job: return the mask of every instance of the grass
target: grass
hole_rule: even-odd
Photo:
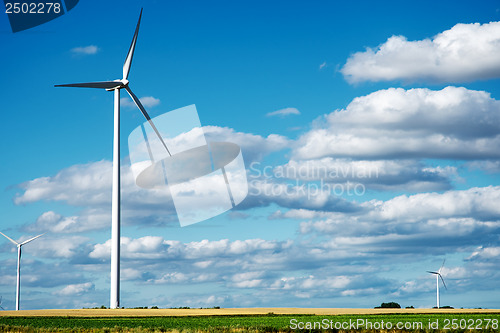
[[[16,317],[10,316],[0,317],[0,332],[131,332],[199,332],[235,332],[239,333],[254,332],[287,332],[296,331],[292,328],[302,328],[306,331],[314,332],[325,331],[325,326],[332,327],[333,331],[346,332],[451,332],[480,331],[485,332],[500,332],[500,314],[469,314],[465,313],[457,314],[393,314],[359,315],[277,315],[270,313],[266,315],[194,316],[146,317]],[[408,329],[396,329],[397,323],[406,323]],[[362,323],[366,325],[353,330],[353,323]],[[429,325],[438,323],[438,328]],[[414,329],[409,326],[413,325]]]

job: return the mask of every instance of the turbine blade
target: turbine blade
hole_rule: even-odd
[[[128,85],[125,88],[137,106],[141,111],[144,116],[148,121],[151,126],[155,132],[165,148],[170,156],[172,156],[164,141],[156,127],[145,109],[140,101],[137,97],[131,90]]]
[[[130,47],[125,61],[123,67],[123,79],[127,79],[129,74],[132,61],[135,48],[138,36],[139,28],[143,9],[141,8],[140,14],[136,28]]]
[[[447,259],[444,259],[442,264],[439,270],[438,269],[439,274],[444,266],[445,262],[445,260]]]
[[[439,276],[441,279],[446,290],[447,290],[447,287],[443,278],[441,274],[439,274]]]
[[[6,235],[1,232],[0,233],[1,234],[14,244],[17,246],[19,245],[19,243],[15,241]]]
[[[428,271],[427,270],[428,273],[435,274],[440,274],[438,272]]]
[[[111,89],[115,88],[123,84],[119,81],[103,81],[101,82],[95,82],[81,83],[67,84],[59,85],[55,85],[55,87],[71,87],[90,88]]]
[[[24,245],[44,235],[46,233],[42,233],[44,234],[41,234],[32,238],[21,243],[20,245]]]

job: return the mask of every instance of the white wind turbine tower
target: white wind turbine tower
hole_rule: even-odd
[[[111,273],[110,308],[119,308],[120,280],[120,90],[125,89],[131,97],[151,126],[167,151],[170,156],[171,154],[161,136],[141,102],[131,90],[129,86],[128,77],[137,40],[142,13],[142,8],[130,47],[123,66],[123,74],[122,78],[114,81],[107,81],[56,85],[56,87],[100,88],[109,91],[114,91],[114,124],[113,159],[112,211],[112,236]]]
[[[25,241],[21,243],[19,243],[15,241],[6,235],[1,232],[0,233],[4,236],[10,241],[17,246],[18,250],[17,272],[17,276],[16,297],[16,310],[20,310],[20,273],[21,253],[21,247],[26,244],[30,242],[43,235],[43,234],[36,236]]]
[[[444,260],[442,265],[437,272],[433,271],[426,271],[429,273],[436,275],[436,284],[437,302],[437,307],[439,310],[440,306],[440,302],[439,285],[439,279],[440,277],[445,288],[446,290],[447,288],[445,282],[441,274],[441,271],[444,265],[445,261],[446,260]]]

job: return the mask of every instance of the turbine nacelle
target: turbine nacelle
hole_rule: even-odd
[[[128,86],[129,82],[127,79],[118,79],[111,82],[121,83],[120,84],[115,87],[111,88],[105,88],[106,91],[112,91],[118,89],[122,89]]]

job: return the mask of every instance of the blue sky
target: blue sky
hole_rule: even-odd
[[[437,270],[446,257],[443,275],[449,288],[441,293],[442,306],[498,308],[500,249],[500,186],[500,59],[500,4],[494,0],[478,3],[450,1],[388,2],[279,1],[217,2],[110,1],[97,3],[81,1],[71,12],[43,25],[13,35],[5,14],[0,15],[2,108],[0,230],[18,241],[44,232],[48,233],[23,248],[21,307],[25,309],[90,307],[109,304],[109,260],[113,95],[102,90],[54,88],[55,84],[119,79],[141,6],[144,12],[129,83],[152,117],[195,103],[207,138],[240,144],[248,173],[250,196],[234,210],[184,229],[178,225],[172,203],[135,186],[129,169],[127,135],[144,120],[136,108],[122,102],[122,306],[323,307],[371,307],[393,300],[404,306],[427,307],[435,306],[435,280],[426,270]],[[5,239],[0,242],[0,291],[5,309],[15,308],[15,248]],[[319,185],[332,191],[314,192]]]

